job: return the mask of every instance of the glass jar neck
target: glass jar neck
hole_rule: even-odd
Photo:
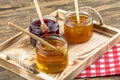
[[[68,44],[67,46],[67,42],[61,35],[55,34],[49,34],[41,36],[41,38],[48,42],[52,45],[56,47],[57,48],[59,48],[63,50],[64,48],[66,51]],[[37,49],[38,47],[41,51],[45,52],[44,53],[49,51],[49,53],[54,53],[57,51],[54,49],[52,49],[47,46],[43,45],[42,43],[38,41],[37,44]],[[60,46],[62,47],[59,47]],[[46,47],[47,47],[47,48],[46,49]]]
[[[87,11],[80,11],[79,14],[80,21],[80,25],[88,25],[92,23],[93,22],[92,17]],[[65,23],[67,21],[72,22],[76,22],[77,24],[77,17],[75,11],[70,11],[66,13],[65,16]]]

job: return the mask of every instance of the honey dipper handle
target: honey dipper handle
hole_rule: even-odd
[[[44,24],[44,19],[43,21],[42,13],[37,0],[33,0],[33,1],[35,5],[36,10],[38,14],[39,18],[41,22],[41,24]]]
[[[56,49],[56,47],[55,47],[41,38],[29,32],[24,30],[24,29],[17,25],[11,22],[8,22],[8,25],[11,27],[13,27],[22,32],[28,35],[36,40],[37,40],[44,44],[45,45],[54,49]]]

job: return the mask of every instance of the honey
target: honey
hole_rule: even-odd
[[[74,14],[67,15],[66,18],[64,25],[64,36],[68,42],[69,43],[80,43],[85,42],[89,40],[90,40],[91,36],[92,38],[93,31],[93,27],[92,18],[91,20],[88,14],[82,14],[84,13],[80,14],[79,19],[80,17],[80,23],[77,23],[76,15]]]
[[[57,73],[62,71],[67,67],[68,61],[68,54],[67,45],[66,41],[65,41],[61,39],[56,38],[56,39],[47,38],[46,40],[45,38],[45,40],[57,48],[57,50],[52,49],[47,46],[46,46],[42,44],[37,44],[36,52],[37,62],[37,66],[38,70],[48,73]]]

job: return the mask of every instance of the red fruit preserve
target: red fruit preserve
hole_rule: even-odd
[[[41,36],[47,34],[59,34],[59,26],[57,21],[55,17],[47,15],[43,17],[44,19],[45,24],[49,27],[49,30],[46,32],[42,32],[40,27],[41,25],[41,23],[39,19],[37,18],[32,19],[30,22],[29,31],[34,34],[40,37]],[[34,46],[36,46],[36,42],[38,42],[36,40],[30,37],[30,43]]]

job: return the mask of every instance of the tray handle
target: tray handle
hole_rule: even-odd
[[[97,15],[97,17],[99,20],[99,25],[102,25],[100,26],[104,25],[104,22],[102,17],[98,11],[96,9],[89,6],[83,6],[85,7],[81,7],[78,9],[83,10],[81,9],[91,11],[92,13]]]

